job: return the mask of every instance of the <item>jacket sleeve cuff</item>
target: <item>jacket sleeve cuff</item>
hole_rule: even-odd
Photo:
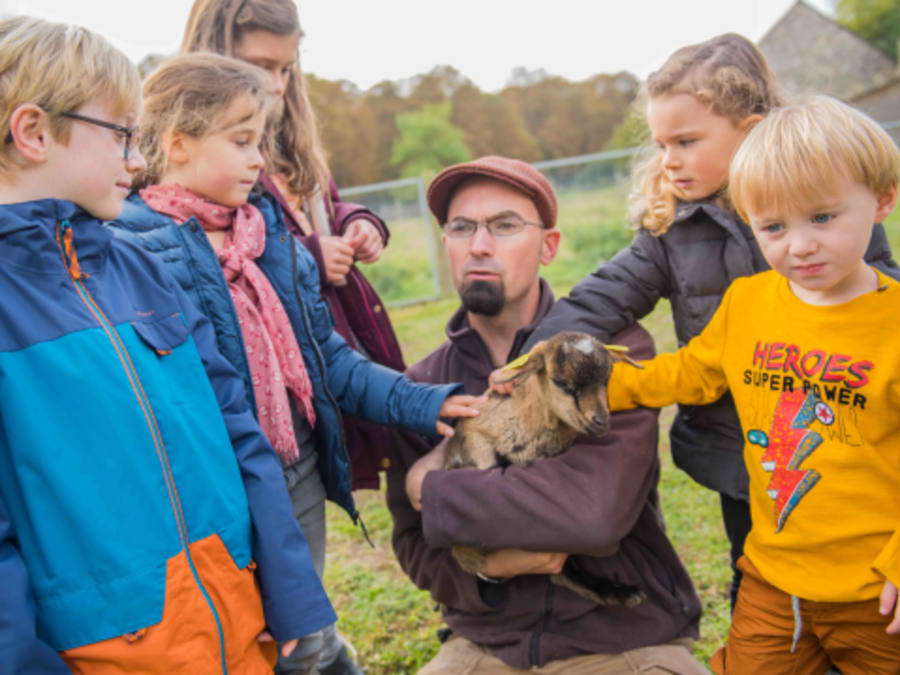
[[[308,594],[295,594],[269,598],[263,597],[263,608],[269,632],[278,643],[284,642],[317,632],[337,622],[337,617],[327,597],[323,595],[312,603]]]
[[[615,363],[607,385],[608,404],[611,412],[625,410],[629,410],[637,407],[625,384],[626,378],[622,369],[629,367],[622,363]]]
[[[405,389],[405,396],[399,396],[394,400],[402,403],[402,409],[394,408],[397,418],[395,422],[407,428],[428,436],[434,436],[436,422],[438,421],[440,409],[446,399],[452,395],[465,393],[463,383],[454,383],[442,385],[428,385],[420,383],[415,383],[405,378],[398,380],[397,386]]]
[[[344,214],[344,218],[339,225],[340,233],[343,235],[347,227],[352,222],[358,220],[364,220],[372,224],[376,229],[381,237],[384,246],[388,244],[389,234],[387,228],[383,221],[369,210],[364,208],[360,208],[357,210]]]

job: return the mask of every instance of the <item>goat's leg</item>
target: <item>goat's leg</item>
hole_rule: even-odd
[[[473,575],[481,572],[486,559],[486,553],[481,550],[469,547],[461,546],[454,546],[451,550],[453,556],[463,570]]]
[[[556,584],[567,588],[603,606],[618,605],[623,605],[627,607],[634,607],[641,603],[646,597],[645,593],[638,587],[587,573],[577,566],[570,564],[570,558],[561,573],[551,575],[551,581]]]

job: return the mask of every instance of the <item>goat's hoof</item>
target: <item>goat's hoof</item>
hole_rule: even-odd
[[[563,573],[552,575],[551,580],[556,584],[564,587],[602,606],[613,606],[620,605],[630,608],[636,607],[646,598],[646,594],[638,587],[614,581],[609,579],[578,574],[578,580],[564,571]]]
[[[622,602],[626,607],[631,608],[635,607],[643,602],[644,599],[646,599],[646,594],[642,591],[637,589],[629,593]]]

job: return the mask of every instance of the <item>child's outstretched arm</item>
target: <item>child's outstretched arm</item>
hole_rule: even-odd
[[[564,330],[582,331],[590,334],[605,342],[613,335],[628,327],[653,310],[660,297],[669,297],[671,282],[666,255],[659,240],[646,232],[638,232],[630,244],[574,286],[567,297],[560,298],[527,340],[522,351],[530,350],[537,342],[547,339]]]
[[[703,331],[675,353],[661,354],[651,360],[641,362],[642,368],[637,368],[623,361],[615,363],[607,386],[610,410],[623,410],[641,406],[658,408],[675,403],[699,405],[713,402],[719,399],[728,388],[723,364],[727,337],[726,327],[733,294],[729,289],[715,313]]]
[[[376,363],[349,346],[342,336],[335,331],[334,322],[328,302],[321,295],[315,265],[306,268],[298,264],[296,283],[304,305],[304,320],[308,319],[307,331],[298,331],[296,337],[301,347],[321,355],[327,379],[326,384],[341,409],[356,417],[384,425],[399,426],[428,435],[434,434],[436,430],[446,435],[447,427],[438,420],[442,416],[473,416],[478,413],[471,405],[477,398],[465,396],[456,397],[445,405],[445,401],[453,394],[459,394],[463,388],[461,384],[433,385],[414,383],[401,373]],[[298,257],[310,255],[295,242],[295,253]]]
[[[478,410],[474,406],[479,397],[461,394],[462,384],[429,385],[412,382],[403,374],[377,364],[350,347],[335,330],[320,346],[326,363],[327,385],[343,411],[368,421],[391,426],[399,426],[425,434],[453,435],[450,427],[438,418],[444,417],[468,417],[478,415]]]
[[[71,672],[62,659],[52,648],[36,636],[36,620],[28,573],[17,547],[15,535],[5,503],[0,494],[0,593],[0,671],[15,673],[58,673],[67,675]]]
[[[438,417],[447,418],[472,417],[477,416],[480,412],[478,405],[487,401],[486,396],[476,396],[463,394],[450,396],[446,398],[441,406]],[[443,436],[450,437],[454,434],[453,427],[447,424],[439,419],[436,423],[436,431]]]

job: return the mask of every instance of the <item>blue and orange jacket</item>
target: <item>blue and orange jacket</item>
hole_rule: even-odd
[[[81,649],[126,635],[128,643],[150,642],[193,673],[227,669],[237,648],[230,636],[250,644],[265,624],[278,641],[309,634],[337,620],[311,563],[306,543],[293,517],[279,461],[253,419],[240,377],[217,350],[214,330],[156,258],[114,237],[109,230],[69,201],[43,200],[0,207],[0,672],[69,672]],[[178,631],[211,631],[213,668],[196,663],[197,654],[174,654],[184,643]]]
[[[318,468],[329,499],[344,507],[355,521],[357,514],[351,491],[351,468],[343,435],[341,412],[383,425],[398,426],[433,435],[440,407],[447,396],[462,389],[462,384],[433,385],[414,383],[402,374],[378,364],[351,348],[336,330],[328,301],[321,296],[318,269],[312,255],[287,230],[280,207],[270,195],[251,194],[250,202],[261,211],[266,225],[266,246],[256,263],[270,281],[290,319],[313,387],[316,418],[314,437]],[[200,224],[192,217],[179,226],[169,217],[152,210],[136,193],[127,198],[120,218],[109,224],[118,236],[158,256],[192,301],[212,321],[220,351],[243,377],[248,404],[256,411],[249,367],[237,314],[219,261]]]

